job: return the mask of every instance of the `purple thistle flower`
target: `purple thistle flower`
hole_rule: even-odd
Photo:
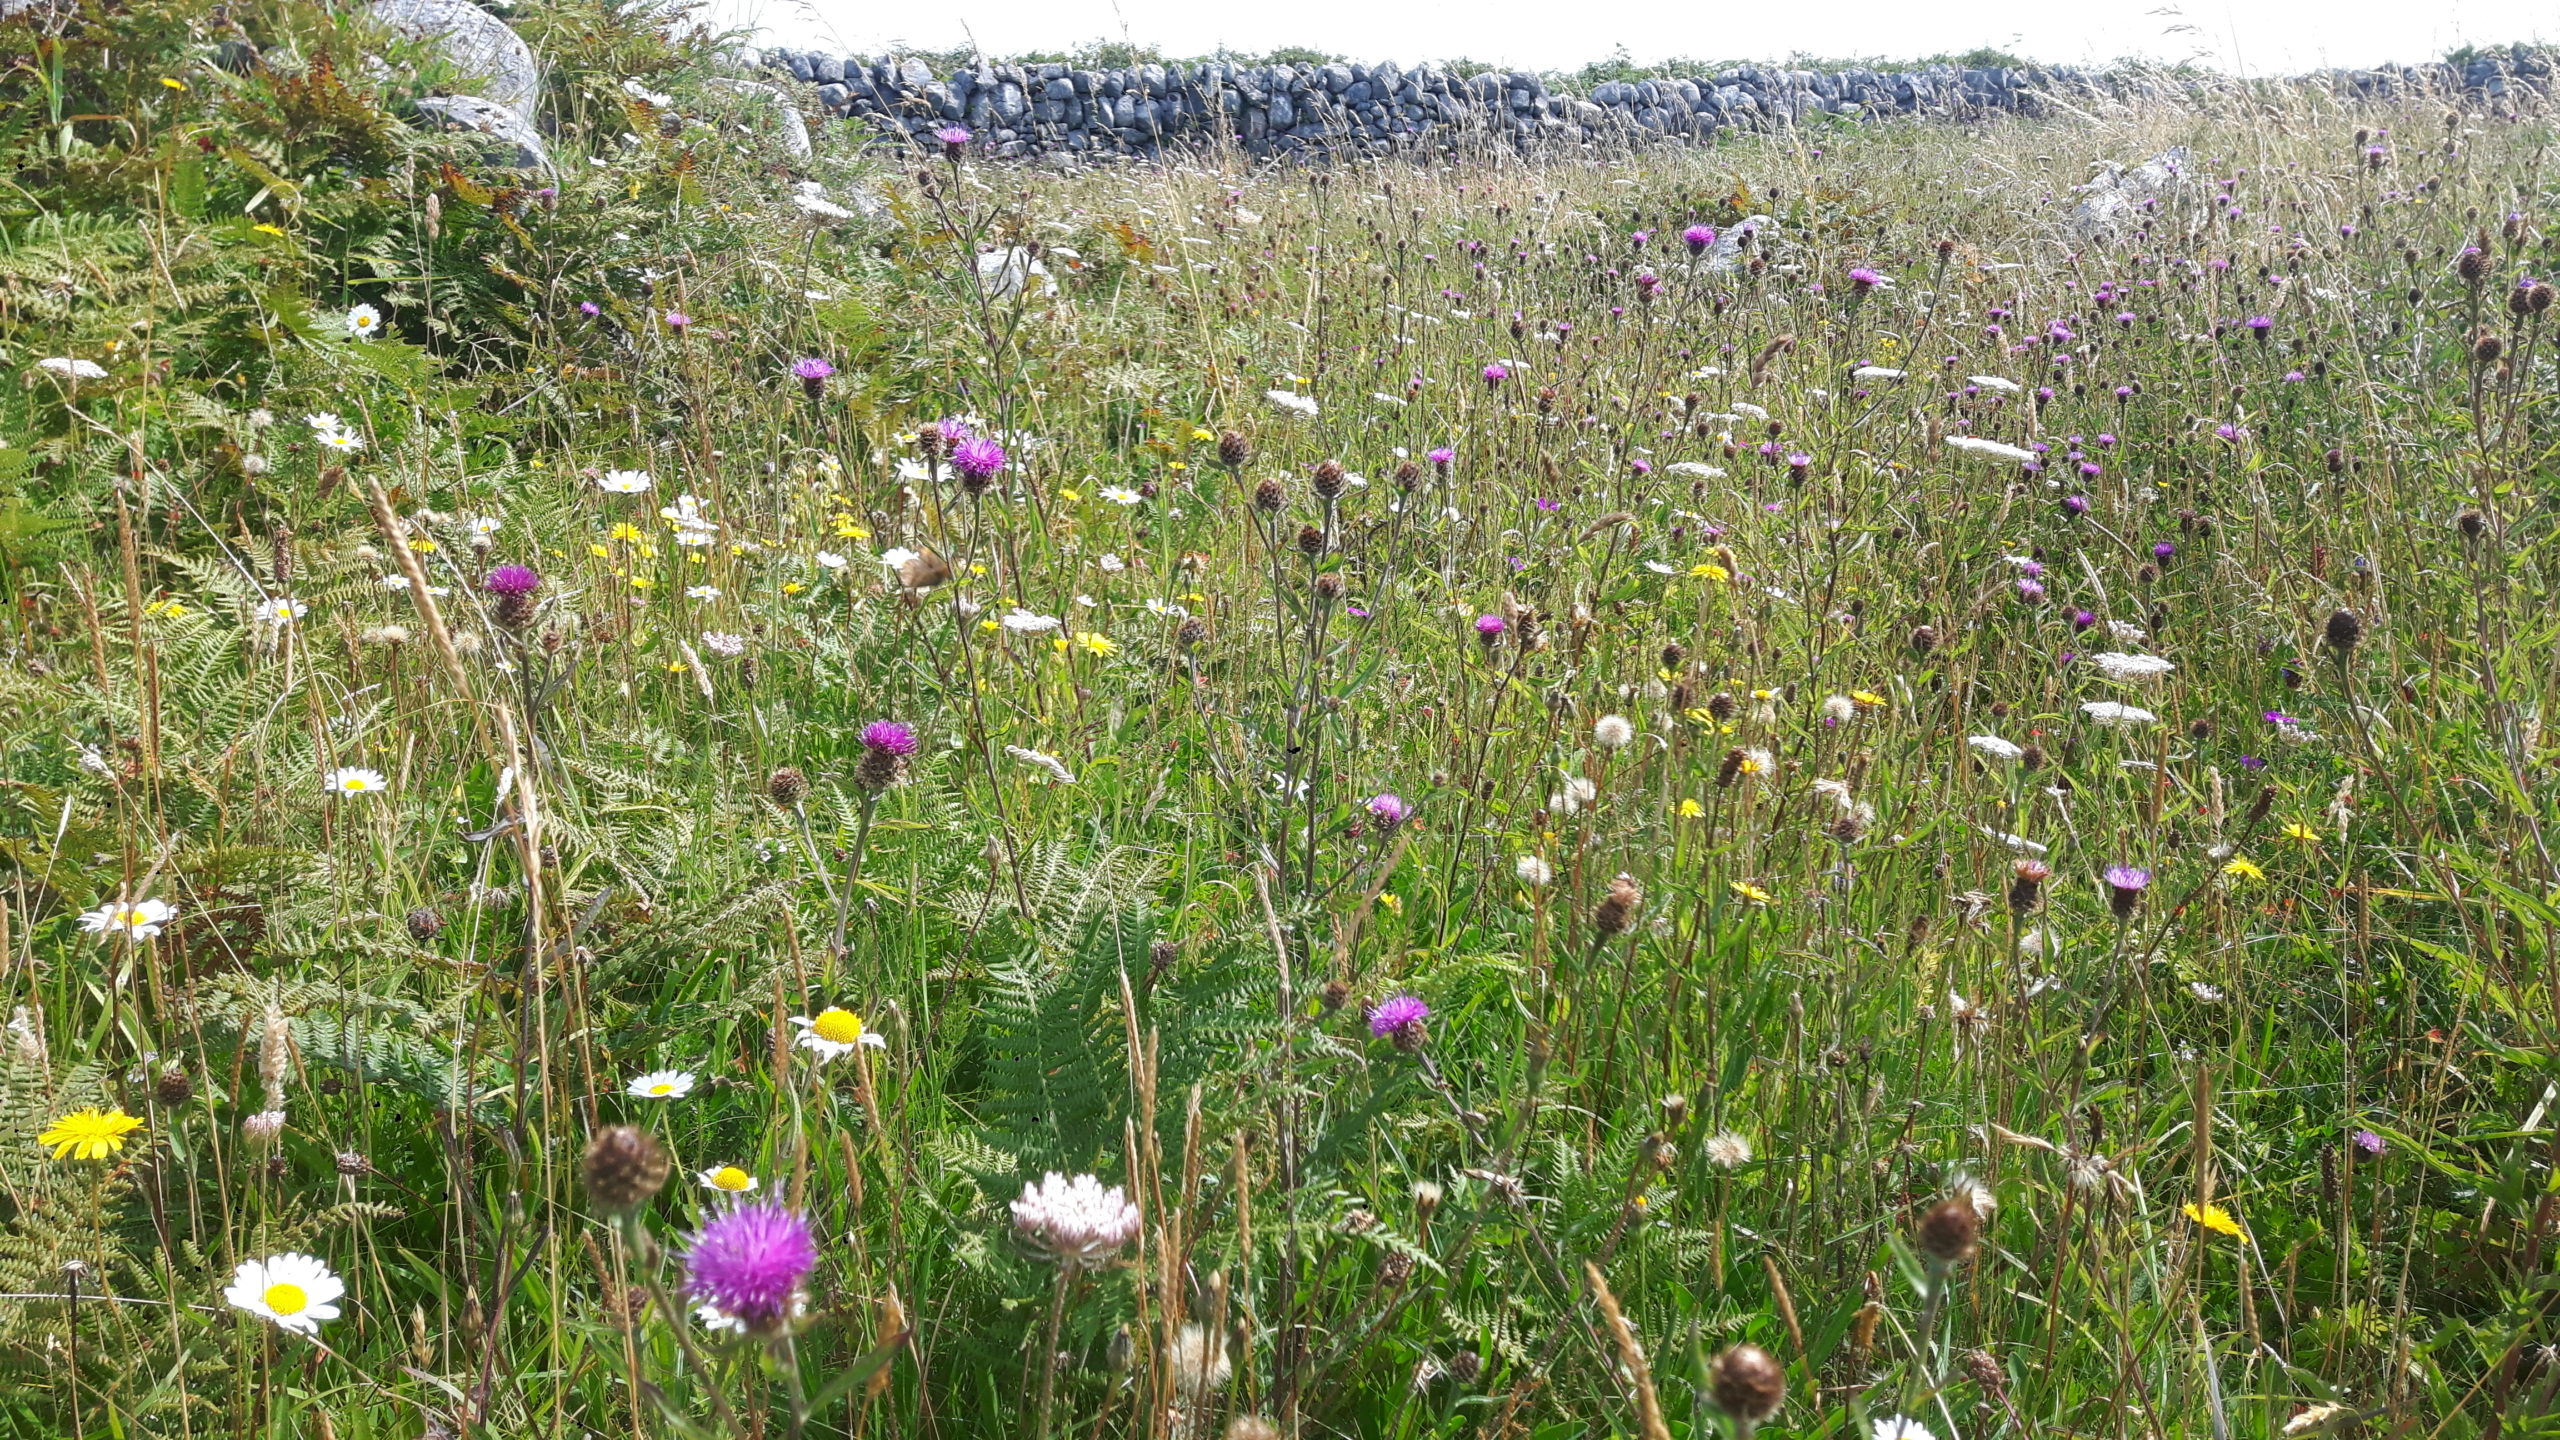
[[[1007,466],[1008,456],[1000,444],[991,438],[972,437],[960,441],[952,448],[951,461],[954,468],[965,479],[982,485],[991,480]]]
[[[689,315],[681,311],[668,311],[663,317],[664,323],[672,329],[681,332],[692,323]]]
[[[2267,762],[2261,758],[2253,755],[2241,755],[2237,762],[2245,769],[2253,772],[2261,770],[2266,767]]]
[[[1849,269],[1847,276],[1859,294],[1863,294],[1881,283],[1882,277],[1872,269],[1861,267]]]
[[[946,160],[956,163],[961,159],[973,138],[972,132],[963,126],[955,124],[945,126],[935,131],[934,138],[942,144]]]
[[[1485,366],[1482,372],[1482,377],[1489,387],[1494,387],[1509,378],[1510,370],[1504,365],[1498,362]]]
[[[596,302],[589,300],[579,302],[577,309],[583,314],[591,319],[601,315],[601,308]]]
[[[2076,609],[2071,616],[2071,622],[2075,631],[2084,631],[2097,624],[2097,617],[2091,612],[2085,609]]]
[[[2383,1154],[2386,1148],[2383,1138],[2377,1133],[2369,1129],[2359,1128],[2353,1132],[2350,1138],[2353,1144],[2368,1155],[2377,1157]]]
[[[1434,448],[1426,452],[1426,458],[1444,477],[1454,461],[1454,449],[1444,446]]]
[[[2260,341],[2266,339],[2274,327],[2275,322],[2271,316],[2258,315],[2248,318],[2244,323]]]
[[[1378,794],[1366,802],[1365,808],[1384,828],[1391,831],[1410,817],[1413,809],[1399,796],[1390,792]]]
[[[2102,878],[2109,889],[2110,909],[2117,919],[2126,920],[2131,917],[2152,877],[2147,869],[2120,863],[2108,866],[2102,873]]]
[[[2173,543],[2166,541],[2156,542],[2152,549],[2152,553],[2156,559],[2165,562],[2174,556],[2176,552],[2176,547]]]
[[[2045,587],[2037,581],[2029,578],[2021,578],[2016,583],[2016,590],[2021,600],[2028,603],[2041,603],[2046,597]]]
[[[515,596],[529,594],[538,588],[541,582],[538,573],[527,566],[510,564],[497,567],[484,576],[483,586],[491,593],[502,596]]]
[[[1424,1025],[1430,1013],[1430,1007],[1419,998],[1409,995],[1400,995],[1386,999],[1368,1012],[1368,1022],[1373,1037],[1390,1039],[1401,1049],[1417,1049],[1425,1037]]]
[[[790,372],[799,379],[808,397],[813,400],[822,398],[826,379],[836,373],[833,365],[822,357],[805,357],[794,361]]]
[[[2064,498],[2061,503],[2063,508],[2069,515],[2076,516],[2087,514],[2091,504],[2085,496],[2075,494]]]
[[[1536,497],[1532,500],[1536,508],[1542,512],[1553,512],[1561,509],[1561,502],[1544,497]]]
[[[1713,228],[1703,225],[1693,225],[1683,230],[1681,238],[1693,256],[1701,255],[1716,244],[1719,235]]]
[[[1642,230],[1631,231],[1631,243],[1634,248],[1641,248],[1648,243],[1651,237],[1649,232]]]
[[[862,729],[858,738],[865,749],[900,758],[912,757],[919,748],[919,741],[913,729],[904,723],[884,719],[871,722]]]
[[[1481,642],[1488,646],[1496,642],[1508,629],[1508,624],[1501,616],[1486,614],[1478,617],[1474,624],[1475,631]]]
[[[806,1218],[779,1204],[744,1205],[711,1218],[696,1235],[685,1257],[688,1293],[756,1331],[773,1331],[788,1317],[795,1292],[817,1263],[817,1246]]]

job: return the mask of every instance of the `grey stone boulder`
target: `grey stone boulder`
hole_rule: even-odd
[[[433,45],[456,67],[484,78],[481,97],[507,109],[522,121],[530,121],[539,102],[540,70],[531,48],[505,23],[469,0],[371,0],[369,11],[375,20],[413,39]]]

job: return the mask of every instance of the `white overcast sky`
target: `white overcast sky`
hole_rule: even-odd
[[[1514,68],[1565,70],[1624,47],[1637,62],[1684,56],[1705,59],[1782,59],[1789,55],[1913,57],[1989,45],[2047,63],[2095,62],[2135,55],[2259,74],[2434,59],[2459,45],[2560,38],[2560,9],[2547,0],[2079,0],[2005,5],[1869,0],[1766,4],[1737,0],[1469,0],[1465,3],[1383,3],[1379,0],[955,0],[924,4],[855,0],[708,0],[706,20],[761,30],[765,42],[868,55],[907,45],[937,49],[973,44],[992,56],[1067,49],[1099,39],[1129,40],[1180,56],[1304,45],[1368,61],[1414,62],[1460,56]]]

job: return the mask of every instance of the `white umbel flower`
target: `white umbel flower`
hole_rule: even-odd
[[[324,787],[332,796],[351,797],[373,794],[387,790],[387,780],[380,771],[356,767],[343,767],[329,771],[324,777]]]
[[[95,934],[111,934],[138,941],[155,938],[174,916],[173,908],[159,899],[149,899],[134,903],[112,903],[83,914],[80,919],[83,930]]]
[[[1944,444],[1949,448],[1969,453],[1990,456],[2020,462],[2036,459],[2035,452],[2019,447],[1979,437],[1958,435],[1945,437]]]
[[[1000,621],[1006,630],[1021,634],[1036,634],[1047,633],[1058,629],[1063,622],[1057,617],[1044,615],[1018,608],[1007,613]]]
[[[1968,383],[1980,388],[2006,393],[2019,393],[2022,387],[2016,382],[2003,377],[1984,375],[1967,376]]]
[[[2104,677],[2112,681],[2140,684],[2155,680],[2175,670],[2175,663],[2157,656],[2118,652],[2105,652],[2092,655],[2090,661]]]
[[[2023,748],[2003,738],[1991,735],[1977,735],[1969,737],[1968,744],[1974,749],[2001,762],[2015,763],[2024,757]]]
[[[1291,391],[1275,389],[1265,391],[1265,400],[1284,413],[1305,418],[1314,418],[1319,412],[1318,402],[1311,397],[1301,396]]]
[[[49,357],[37,361],[38,368],[66,379],[81,381],[105,379],[110,373],[97,363],[83,358],[69,357]]]
[[[1105,1189],[1095,1175],[1082,1174],[1071,1180],[1057,1172],[1048,1172],[1038,1185],[1027,1184],[1022,1195],[1010,1205],[1017,1234],[1045,1250],[1065,1267],[1086,1268],[1101,1266],[1138,1236],[1142,1213],[1118,1185]]]
[[[689,1072],[677,1070],[662,1070],[637,1076],[626,1087],[627,1093],[636,1098],[653,1099],[677,1099],[688,1095],[696,1085],[696,1077]]]
[[[258,1260],[244,1261],[236,1268],[231,1285],[224,1291],[224,1298],[235,1307],[275,1323],[280,1328],[306,1336],[315,1336],[322,1322],[339,1318],[338,1302],[346,1288],[322,1260],[294,1251]]]
[[[2091,701],[2082,703],[2081,710],[2086,717],[2103,727],[2113,729],[2133,729],[2158,722],[2159,717],[2150,711],[2113,701]]]

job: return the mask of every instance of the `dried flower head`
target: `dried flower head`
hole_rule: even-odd
[[[581,1161],[589,1197],[599,1211],[608,1214],[627,1214],[648,1203],[663,1187],[672,1169],[669,1156],[653,1137],[634,1126],[614,1126],[596,1133]]]

